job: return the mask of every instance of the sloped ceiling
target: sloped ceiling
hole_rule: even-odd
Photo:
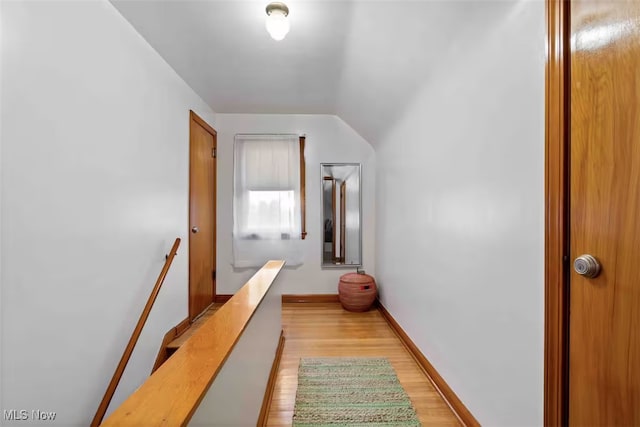
[[[291,31],[283,41],[273,41],[264,28],[266,1],[232,0],[176,0],[111,0],[118,10],[196,92],[218,113],[282,113],[337,114],[370,142],[374,144],[399,117],[411,102],[412,96],[430,78],[430,70],[446,57],[457,52],[456,42],[465,31],[464,17],[472,14],[501,15],[510,2],[456,1],[375,1],[289,0]]]

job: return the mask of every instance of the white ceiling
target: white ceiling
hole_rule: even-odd
[[[196,92],[218,113],[314,113],[338,115],[370,142],[374,142],[400,117],[419,87],[428,81],[432,70],[445,56],[457,53],[456,43],[467,30],[464,24],[465,17],[501,15],[512,2],[454,1],[378,1],[286,0],[290,11],[291,31],[283,41],[273,41],[264,28],[266,1],[240,0],[148,0],[144,1],[110,0],[118,10]]]

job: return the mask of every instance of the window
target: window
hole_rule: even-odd
[[[236,135],[234,149],[234,227],[233,234],[234,256],[234,265],[238,267],[261,266],[270,259],[285,259],[288,265],[302,264],[300,242],[305,237],[304,224],[304,138],[296,135]]]
[[[277,191],[252,191],[250,190],[248,194],[248,217],[247,219],[245,233],[258,236],[262,233],[266,235],[279,234],[277,233],[290,235],[296,231],[295,210],[295,192],[283,190]]]

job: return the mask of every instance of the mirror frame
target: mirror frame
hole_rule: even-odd
[[[352,163],[347,162],[343,163],[320,163],[320,220],[321,249],[320,256],[321,254],[321,269],[342,269],[359,268],[363,266],[362,230],[362,186],[362,164],[354,162]],[[340,264],[324,263],[324,217],[323,213],[324,207],[324,166],[353,166],[357,168],[359,189],[358,187],[359,221],[359,228],[358,232],[359,248],[358,254],[359,262],[358,264]]]

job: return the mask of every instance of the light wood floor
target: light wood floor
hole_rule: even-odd
[[[387,357],[394,368],[400,381],[410,398],[422,424],[426,426],[459,426],[460,423],[377,310],[372,310],[366,313],[351,313],[342,309],[339,303],[328,303],[324,304],[283,304],[283,328],[286,339],[267,422],[268,426],[291,426],[296,394],[298,365],[300,357],[346,357],[351,356],[374,357]]]

